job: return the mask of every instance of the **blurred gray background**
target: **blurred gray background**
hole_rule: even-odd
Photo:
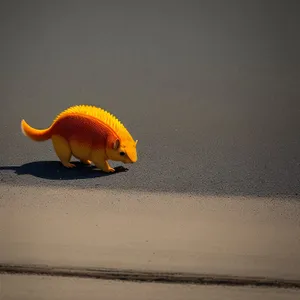
[[[0,58],[1,70],[0,91],[1,111],[0,178],[2,182],[23,185],[62,185],[87,187],[183,192],[203,194],[273,196],[278,195],[298,195],[300,191],[300,102],[300,40],[299,1],[88,1],[0,1]],[[58,163],[51,142],[36,143],[21,135],[20,122],[22,118],[36,128],[48,127],[60,111],[73,104],[93,104],[104,108],[115,114],[128,128],[135,139],[139,139],[139,161],[128,172],[107,176],[83,169],[66,171]]]

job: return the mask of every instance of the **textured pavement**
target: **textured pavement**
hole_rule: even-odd
[[[254,196],[300,195],[300,141],[299,137],[300,119],[300,69],[298,28],[299,22],[296,5],[273,1],[271,11],[266,1],[254,1],[241,5],[239,1],[193,2],[177,4],[172,2],[140,4],[132,2],[118,5],[100,2],[84,6],[78,1],[55,3],[35,1],[20,2],[17,9],[11,2],[2,1],[0,10],[2,27],[0,33],[2,41],[0,60],[1,65],[0,98],[2,106],[0,113],[1,126],[0,163],[0,174],[2,182],[26,185],[47,185],[89,188],[90,187],[154,191],[185,192],[205,195]],[[37,144],[22,136],[19,122],[23,117],[33,126],[40,128],[48,127],[56,115],[68,106],[81,103],[100,106],[117,115],[126,125],[135,139],[139,139],[139,161],[126,173],[100,178],[96,173],[71,171],[67,172],[60,168],[50,142]]]
[[[0,300],[34,300],[47,299],[55,300],[64,299],[68,300],[87,299],[91,300],[95,299],[118,300],[138,300],[142,299],[149,300],[155,299],[180,300],[198,300],[200,294],[204,299],[221,300],[236,300],[240,299],[249,300],[255,299],[274,300],[299,300],[299,291],[295,290],[272,289],[264,288],[240,287],[202,286],[189,285],[155,284],[151,283],[147,284],[131,283],[127,283],[112,281],[100,281],[89,279],[45,277],[30,276],[32,277],[5,275],[0,275],[0,281],[3,287],[0,286]]]
[[[1,233],[0,237],[1,263],[9,264],[80,268],[109,268],[123,270],[211,274],[215,277],[227,275],[246,277],[266,277],[271,279],[300,280],[300,225],[299,221],[300,211],[300,202],[296,199],[266,199],[259,198],[186,196],[185,194],[166,194],[131,192],[117,192],[112,190],[86,189],[71,190],[67,188],[37,187],[13,187],[3,184],[0,188],[1,199],[0,220]]]
[[[0,142],[0,258],[1,262],[39,263],[43,262],[106,266],[207,271],[215,273],[300,278],[299,210],[300,184],[300,58],[298,2],[266,1],[226,1],[152,2],[90,2],[84,5],[79,1],[50,2],[42,1],[13,2],[4,0],[0,5],[0,66]],[[38,144],[23,136],[20,129],[21,118],[36,128],[48,127],[60,111],[74,104],[93,104],[104,108],[119,117],[138,141],[139,160],[126,172],[106,176],[89,168],[67,170],[60,166],[50,141]]]

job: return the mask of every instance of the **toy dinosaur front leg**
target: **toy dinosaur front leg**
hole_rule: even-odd
[[[105,160],[104,161],[100,161],[94,162],[95,166],[100,169],[107,173],[110,173],[115,172],[115,169],[111,167],[110,167],[109,163]]]
[[[88,160],[81,159],[80,161],[82,164],[89,165],[92,163],[90,162],[92,161]]]
[[[58,157],[63,165],[68,168],[72,168],[76,166],[75,165],[70,163],[70,161],[72,154],[71,149],[66,139],[58,135],[53,135],[52,137],[52,141],[54,149]]]
[[[101,149],[96,149],[92,151],[91,156],[91,160],[95,165],[98,168],[104,171],[105,172],[110,173],[115,171],[115,169],[111,168],[108,162],[107,163],[107,158],[105,152],[105,150],[100,148]]]

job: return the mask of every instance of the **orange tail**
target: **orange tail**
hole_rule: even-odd
[[[25,120],[22,120],[21,123],[21,129],[23,134],[28,137],[35,141],[44,141],[49,139],[50,137],[51,139],[51,127],[47,128],[49,129],[44,129],[42,130],[36,129],[27,124]]]

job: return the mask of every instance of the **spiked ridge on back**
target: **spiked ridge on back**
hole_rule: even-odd
[[[54,120],[53,124],[60,118],[74,113],[75,114],[80,114],[93,117],[99,120],[112,129],[121,139],[133,141],[133,140],[130,134],[124,125],[117,117],[105,110],[101,108],[91,105],[76,105],[70,107],[66,109],[58,115],[57,116]]]

